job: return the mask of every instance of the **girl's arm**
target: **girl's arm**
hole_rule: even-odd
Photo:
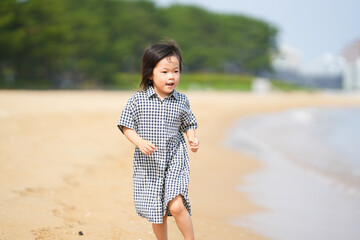
[[[153,153],[157,148],[149,141],[143,139],[137,134],[135,130],[123,126],[123,132],[124,134],[130,142],[131,142],[136,146],[137,146],[142,153],[146,155],[149,155]]]
[[[197,152],[197,151],[199,148],[199,142],[197,138],[196,137],[196,133],[194,129],[190,129],[186,132],[186,136],[187,136],[190,147],[190,150],[193,152]]]

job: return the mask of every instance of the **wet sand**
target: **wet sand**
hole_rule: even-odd
[[[155,239],[151,229],[151,224],[136,215],[134,208],[132,194],[132,159],[133,147],[117,129],[116,124],[126,100],[131,96],[133,92],[111,91],[1,91],[0,92],[0,240],[21,239],[114,239]],[[262,95],[247,93],[209,91],[211,92],[187,92],[193,110],[199,121],[198,137],[201,145],[198,154],[190,153],[191,174],[189,195],[192,206],[193,221],[197,239],[265,239],[249,229],[229,224],[230,220],[240,215],[249,214],[264,210],[250,201],[245,193],[237,191],[237,187],[243,183],[243,177],[262,167],[258,161],[225,147],[222,143],[228,129],[238,118],[252,114],[276,111],[298,107],[315,106],[347,106],[360,105],[360,95],[351,95],[328,93],[273,93]],[[169,239],[182,239],[173,219],[169,217]]]

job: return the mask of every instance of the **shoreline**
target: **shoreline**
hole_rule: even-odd
[[[239,190],[248,193],[252,201],[266,207],[268,211],[241,217],[233,222],[242,226],[249,227],[273,239],[311,239],[313,235],[318,239],[338,239],[345,235],[349,239],[358,239],[360,234],[354,223],[359,222],[359,210],[360,190],[355,182],[359,182],[357,158],[359,152],[351,158],[347,158],[343,148],[338,145],[334,144],[333,140],[349,143],[349,149],[356,149],[355,142],[360,130],[357,125],[360,115],[360,107],[310,107],[308,108],[298,108],[274,113],[253,115],[239,120],[229,134],[229,139],[225,142],[238,151],[245,152],[261,161],[267,167],[245,177],[246,184],[239,186]],[[352,135],[347,135],[348,130],[353,131]],[[351,178],[353,182],[346,182]],[[296,225],[292,224],[296,220]]]
[[[7,152],[6,156],[0,157],[0,163],[5,167],[1,170],[2,210],[0,237],[4,239],[48,239],[55,236],[65,239],[78,239],[78,232],[82,231],[85,237],[93,239],[155,239],[151,230],[151,224],[136,215],[133,204],[131,175],[133,147],[116,128],[116,122],[126,101],[134,92],[116,91],[112,92],[98,91],[53,91],[8,91],[0,90],[1,152]],[[345,106],[360,105],[360,96],[355,94],[350,95],[329,93],[271,93],[263,95],[238,92],[184,92],[189,98],[191,107],[199,122],[198,136],[201,145],[198,154],[190,153],[190,180],[189,197],[191,202],[194,227],[197,239],[266,239],[249,229],[232,225],[230,220],[240,215],[255,213],[265,209],[251,202],[246,194],[237,190],[238,186],[242,184],[245,176],[263,167],[260,161],[225,147],[222,143],[229,128],[241,117],[259,113],[274,112],[293,108],[311,106]],[[169,239],[176,239],[181,236],[173,219],[169,217]]]
[[[223,174],[218,178],[223,179],[232,179],[222,186],[229,189],[221,189],[223,196],[232,195],[232,199],[227,199],[224,205],[229,206],[224,217],[227,221],[234,219],[234,215],[242,216],[259,212],[266,211],[262,206],[258,206],[249,200],[249,196],[245,193],[237,190],[237,187],[244,184],[244,177],[264,167],[264,166],[259,160],[249,156],[245,153],[234,150],[218,143],[220,149],[214,147],[210,142],[216,139],[222,141],[226,138],[226,134],[233,125],[241,118],[246,116],[267,113],[271,113],[300,107],[321,106],[347,106],[360,105],[360,97],[355,95],[339,95],[331,93],[272,93],[263,95],[259,95],[248,93],[220,93],[214,106],[208,108],[209,116],[204,116],[204,120],[198,120],[203,124],[206,119],[216,119],[216,115],[223,115],[220,119],[219,123],[209,124],[213,126],[205,127],[207,129],[215,129],[219,127],[219,132],[223,132],[218,136],[211,136],[212,134],[208,133],[203,137],[199,137],[199,139],[208,139],[208,142],[206,151],[220,151],[219,155],[222,159],[227,158],[227,162],[230,166],[224,167]],[[243,233],[248,239],[264,239],[257,235],[253,236],[251,231],[242,229]],[[202,97],[204,102],[211,102],[211,95],[206,97],[203,93]],[[212,158],[217,158],[216,154],[207,154]],[[195,113],[194,104],[191,105]],[[233,191],[240,192],[234,195]],[[222,200],[216,199],[217,203]],[[194,98],[189,100],[193,102]],[[234,176],[238,176],[237,180]],[[211,110],[216,109],[217,111]]]

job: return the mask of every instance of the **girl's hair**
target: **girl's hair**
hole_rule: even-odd
[[[141,72],[142,76],[142,80],[140,84],[141,89],[144,90],[153,85],[151,78],[153,74],[153,71],[157,63],[164,58],[173,56],[177,57],[179,62],[179,66],[180,74],[182,71],[182,59],[179,48],[174,40],[168,40],[170,41],[154,44],[147,48],[143,55],[142,62],[142,68]]]

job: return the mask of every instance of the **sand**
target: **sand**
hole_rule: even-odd
[[[132,159],[133,147],[117,128],[116,124],[126,100],[131,96],[133,92],[113,91],[9,91],[1,90],[0,95],[0,240],[57,239],[114,239],[155,239],[149,223],[135,213],[132,195]],[[266,239],[257,233],[245,228],[230,224],[231,220],[240,216],[266,210],[262,206],[258,206],[251,202],[247,195],[237,190],[238,185],[244,184],[243,177],[263,167],[257,160],[229,149],[222,143],[230,126],[238,119],[246,115],[284,110],[291,108],[311,106],[347,106],[360,105],[360,95],[333,93],[272,93],[260,95],[249,93],[207,91],[209,92],[186,92],[191,102],[192,109],[199,121],[198,137],[200,141],[200,149],[198,153],[190,153],[191,174],[189,196],[191,202],[196,239]],[[169,218],[169,239],[182,239],[173,218]]]

